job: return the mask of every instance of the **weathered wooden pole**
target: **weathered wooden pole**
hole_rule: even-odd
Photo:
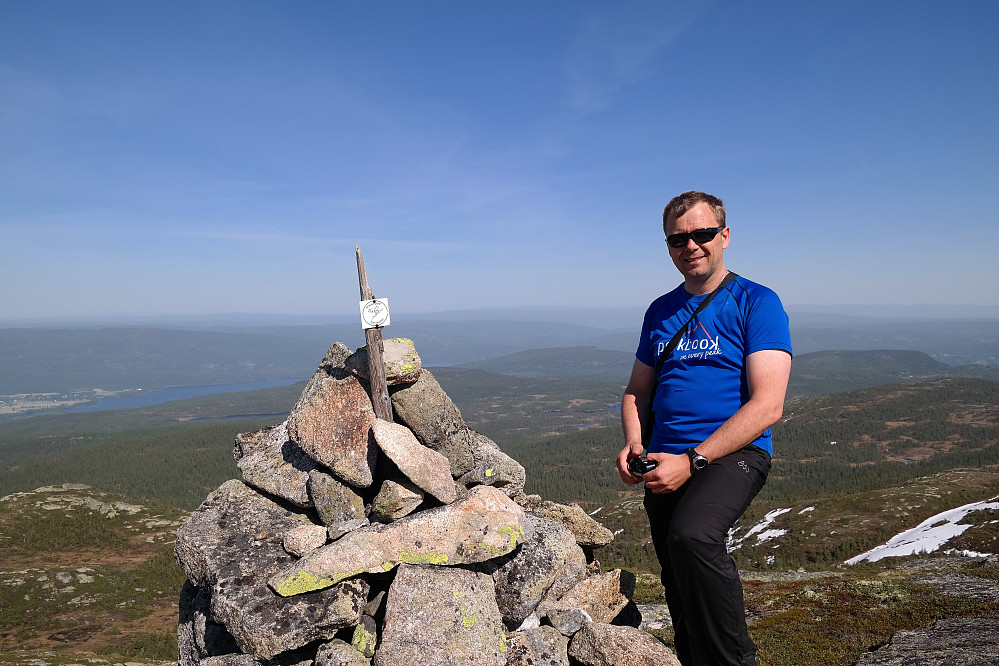
[[[373,408],[376,416],[381,419],[393,422],[391,399],[388,392],[385,369],[383,359],[383,341],[381,331],[379,327],[365,329],[366,342],[368,350],[369,368],[369,375]],[[360,290],[361,301],[369,301],[375,298],[368,282],[362,253],[359,246],[355,246]]]

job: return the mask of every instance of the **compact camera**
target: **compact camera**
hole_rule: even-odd
[[[637,476],[644,476],[644,474],[653,470],[658,466],[658,462],[642,457],[635,457],[630,461],[628,466],[631,473]]]

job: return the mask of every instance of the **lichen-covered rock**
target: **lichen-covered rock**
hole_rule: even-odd
[[[526,479],[525,469],[514,459],[501,451],[497,445],[490,439],[474,431],[470,434],[474,461],[473,468],[458,479],[458,483],[466,487],[471,487],[475,485],[490,485],[498,488],[511,497],[522,495]]]
[[[421,444],[411,430],[405,426],[376,418],[372,426],[376,442],[382,451],[410,481],[445,504],[452,502],[456,499],[455,485],[450,473],[450,463],[444,455]]]
[[[314,663],[314,666],[368,666],[368,659],[354,648],[342,640],[337,639],[323,645],[318,649]]]
[[[424,495],[416,486],[406,481],[385,480],[374,500],[372,510],[372,515],[382,522],[386,523],[394,521],[412,513],[423,501]]]
[[[334,477],[319,470],[309,471],[307,488],[310,500],[323,524],[328,526],[365,518],[365,508],[363,498],[347,485],[341,482]]]
[[[547,519],[565,526],[575,535],[577,543],[584,547],[597,548],[609,544],[613,539],[613,534],[606,528],[587,514],[577,505],[573,504],[567,505],[544,500],[539,495],[526,495],[517,498],[518,503],[529,513]]]
[[[513,633],[508,636],[508,649],[506,666],[570,666],[567,650],[568,640],[551,626],[543,626]]]
[[[224,626],[214,621],[210,614],[210,597],[188,581],[182,586],[179,603],[178,644],[178,666],[200,666],[201,660],[209,657],[237,653],[239,649],[235,641]]]
[[[494,598],[492,580],[489,576],[454,567],[404,566],[400,567],[389,591],[382,640],[374,657],[373,666],[504,666],[506,646],[502,621]]]
[[[482,564],[483,571],[492,575],[496,589],[497,603],[505,622],[510,626],[519,626],[531,614],[546,595],[558,598],[587,576],[585,557],[571,533],[562,526],[547,520],[529,515],[527,518],[533,529],[533,536],[510,555]]]
[[[464,421],[458,408],[450,399],[430,372],[424,369],[417,382],[409,385],[391,387],[390,392],[392,404],[396,415],[415,435],[421,444],[444,455],[449,460],[452,478],[457,478],[469,472],[475,465],[473,432]]]
[[[339,629],[354,626],[366,601],[369,585],[363,581],[351,581],[316,594],[291,600],[279,598],[267,588],[267,579],[276,572],[293,564],[294,558],[283,549],[284,533],[309,522],[305,517],[285,509],[234,479],[214,491],[178,530],[174,553],[190,581],[211,597],[211,618],[225,626],[243,652],[263,660],[318,639],[331,638]]]
[[[277,426],[270,426],[254,432],[236,435],[233,454],[245,483],[275,496],[283,498],[300,507],[312,506],[306,488],[310,470],[316,469],[317,463],[295,443],[288,438],[287,421]]]
[[[633,627],[609,625],[597,622],[587,624],[573,636],[569,644],[568,655],[585,666],[619,666],[623,664],[630,666],[680,666],[680,663],[672,651],[652,635]]]
[[[327,539],[327,528],[317,525],[302,525],[291,529],[285,533],[283,543],[285,549],[288,553],[297,557],[301,557],[325,544]]]
[[[936,666],[940,664],[959,664],[963,666],[993,666],[999,663],[999,619],[991,618],[940,619],[931,628],[904,630],[895,633],[888,644],[875,651],[863,655],[856,661],[856,666]]]
[[[371,658],[374,654],[378,641],[378,629],[376,621],[373,617],[366,615],[362,615],[359,622],[354,631],[351,643],[352,647],[367,658]]]
[[[383,341],[383,360],[387,385],[410,384],[418,380],[422,371],[422,362],[411,339],[403,338],[392,338]],[[369,381],[369,361],[368,346],[363,346],[346,359],[346,368],[365,381]]]
[[[633,574],[618,569],[580,581],[567,592],[556,600],[550,601],[546,599],[538,608],[538,614],[549,619],[550,623],[564,635],[571,635],[580,629],[581,613],[591,621],[610,624],[628,605],[635,589],[635,578]]]
[[[388,571],[400,563],[449,565],[480,562],[506,554],[531,535],[532,528],[521,508],[498,490],[483,485],[472,490],[465,499],[452,504],[423,511],[386,525],[375,525],[350,532],[279,572],[270,579],[271,588],[285,596],[321,589],[362,573]]]
[[[377,449],[370,431],[374,415],[370,398],[358,379],[344,369],[321,367],[310,380],[290,414],[287,423],[289,436],[311,457],[334,472],[338,477],[354,487],[365,488],[372,484],[377,455]]]

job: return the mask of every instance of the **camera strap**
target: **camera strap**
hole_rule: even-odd
[[[730,271],[716,288],[701,302],[688,319],[676,332],[660,354],[655,364],[655,379],[649,397],[649,407],[653,422],[648,424],[647,432],[643,432],[643,445],[647,448],[654,426],[654,412],[653,407],[655,394],[659,384],[659,380],[666,360],[673,352],[681,339],[687,332],[691,323],[710,303],[718,293],[739,275]]]

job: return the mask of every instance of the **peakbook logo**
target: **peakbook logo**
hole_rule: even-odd
[[[693,360],[721,354],[719,335],[712,336],[700,321],[694,328],[683,336],[677,345],[675,353],[679,354],[678,360]]]

